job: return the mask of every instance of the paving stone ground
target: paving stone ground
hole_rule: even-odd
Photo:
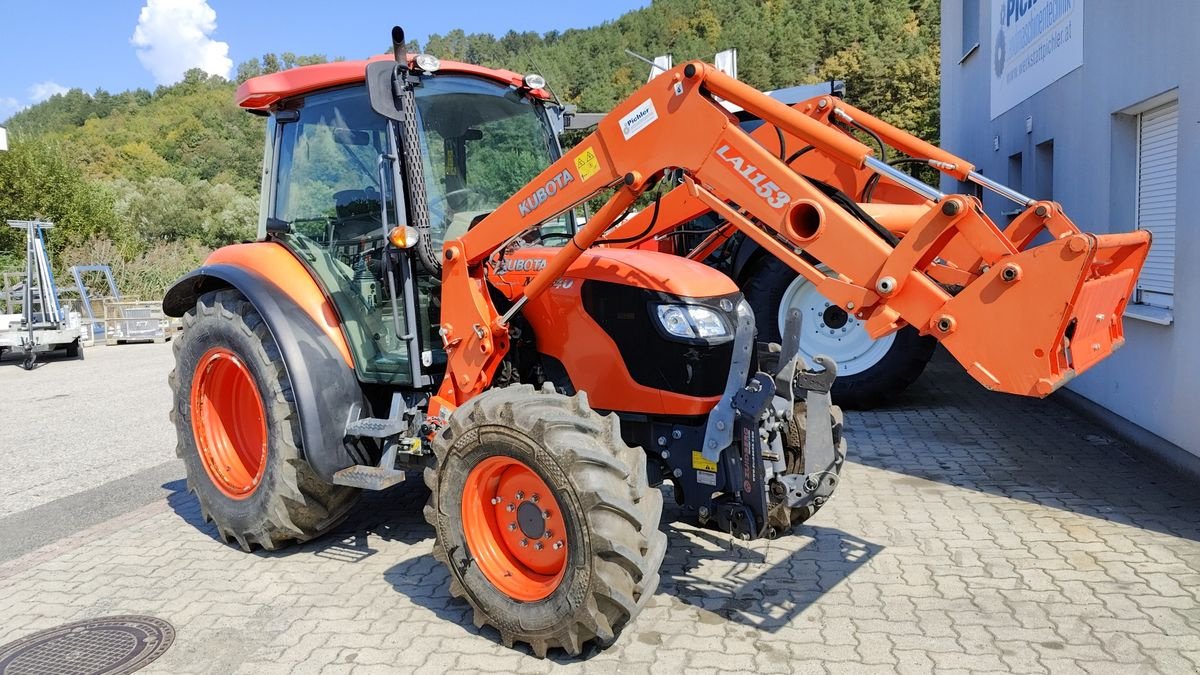
[[[1200,669],[1200,503],[1197,486],[1180,481],[1054,401],[1034,401],[986,393],[946,359],[939,359],[901,402],[887,409],[846,415],[851,455],[838,493],[826,508],[790,537],[746,544],[675,520],[682,514],[669,507],[663,521],[671,542],[659,590],[637,621],[607,650],[543,660],[501,646],[494,632],[473,627],[466,605],[449,597],[446,572],[431,558],[432,532],[419,515],[426,491],[415,477],[387,493],[370,495],[336,533],[285,552],[245,554],[218,542],[181,481],[169,484],[170,496],[0,566],[0,644],[70,620],[123,613],[150,614],[170,621],[179,631],[174,646],[145,672],[192,673],[547,672],[651,672],[978,673],[1192,673]]]

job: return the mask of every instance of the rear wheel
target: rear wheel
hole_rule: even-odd
[[[303,459],[298,418],[286,369],[273,337],[255,307],[234,289],[205,293],[184,317],[184,332],[173,342],[176,365],[169,378],[175,400],[171,415],[177,431],[177,454],[185,463],[189,490],[197,496],[204,519],[215,523],[222,539],[249,551],[256,545],[271,551],[291,541],[304,541],[324,533],[343,519],[358,496],[358,490],[324,483]]]
[[[877,340],[870,338],[863,324],[853,315],[834,305],[820,295],[813,284],[777,259],[768,256],[762,260],[743,284],[744,293],[755,314],[760,341],[779,342],[788,310],[798,308],[802,315],[801,353],[810,364],[816,354],[826,354],[838,364],[838,377],[831,392],[834,402],[847,408],[868,409],[879,406],[902,391],[918,378],[932,356],[936,343],[932,337],[922,336],[910,326]]]
[[[575,656],[590,639],[609,642],[634,618],[656,589],[667,537],[658,529],[662,506],[661,492],[648,486],[643,452],[623,443],[616,415],[603,417],[589,408],[584,393],[569,397],[516,384],[479,395],[455,411],[434,444],[438,466],[427,469],[424,477],[432,493],[424,514],[437,533],[433,555],[448,567],[451,595],[465,599],[473,608],[475,625],[495,627],[506,647],[524,641],[539,658],[556,646]]]
[[[76,339],[71,342],[66,344],[64,348],[65,354],[68,358],[82,358],[81,339]]]

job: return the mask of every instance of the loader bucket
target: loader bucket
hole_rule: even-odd
[[[928,328],[983,386],[989,389],[1016,394],[1045,397],[1110,354],[1124,344],[1122,317],[1151,244],[1149,232],[1141,231],[1111,235],[1073,234],[1004,258],[944,305]]]

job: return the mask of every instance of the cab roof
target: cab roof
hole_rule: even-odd
[[[393,59],[393,55],[385,54],[362,60],[333,62],[299,67],[249,79],[239,86],[235,95],[237,105],[251,111],[266,112],[280,101],[311,92],[364,81],[366,65],[370,62]],[[490,79],[499,83],[519,87],[523,85],[524,75],[509,70],[488,68],[478,65],[442,60],[438,72],[452,72],[468,74]],[[550,93],[542,88],[530,91],[533,96],[546,100],[550,99]],[[411,68],[415,54],[408,54],[407,58]]]

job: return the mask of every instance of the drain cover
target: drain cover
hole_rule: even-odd
[[[105,675],[135,672],[158,658],[171,646],[175,636],[174,628],[166,621],[152,617],[130,615],[105,617],[76,622],[39,632],[0,647],[0,675]]]

